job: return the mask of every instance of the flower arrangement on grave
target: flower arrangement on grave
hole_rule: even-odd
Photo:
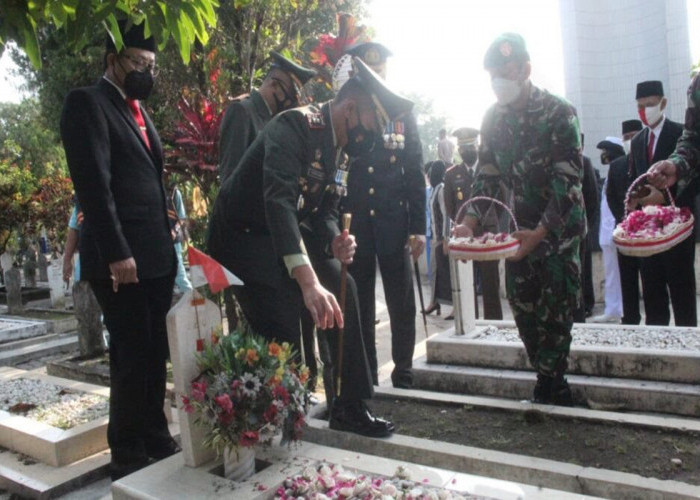
[[[181,397],[185,411],[196,416],[195,422],[208,429],[203,445],[214,449],[219,455],[225,451],[252,447],[257,444],[268,445],[274,436],[281,432],[283,444],[300,439],[305,419],[305,385],[309,375],[306,367],[295,362],[291,346],[287,343],[270,342],[248,330],[234,332],[228,335],[213,334],[211,343],[203,348],[197,358],[200,374],[191,384],[189,396]]]
[[[368,500],[375,499],[432,500],[451,500],[480,498],[416,482],[409,480],[406,469],[400,466],[392,477],[374,476],[353,473],[338,465],[323,463],[315,467],[308,466],[301,473],[287,478],[275,493],[275,500],[295,500],[299,498],[338,499],[360,498]]]

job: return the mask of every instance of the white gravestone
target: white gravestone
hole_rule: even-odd
[[[197,467],[214,459],[215,455],[213,450],[205,448],[201,444],[205,435],[205,429],[195,424],[193,415],[189,414],[184,411],[180,396],[190,394],[190,385],[199,373],[196,363],[197,342],[200,338],[207,344],[211,342],[211,334],[221,326],[221,316],[218,306],[211,301],[204,298],[195,290],[185,292],[178,302],[170,310],[166,319],[174,385],[178,400],[178,407],[181,441],[185,465],[192,467]]]
[[[5,251],[0,257],[0,266],[5,274],[9,270],[13,267],[14,255],[8,251]]]
[[[50,300],[52,308],[65,308],[65,288],[62,271],[62,259],[53,259],[48,267],[48,280],[50,292]]]
[[[474,331],[476,327],[475,319],[474,300],[473,271],[473,261],[462,261],[450,256],[450,277],[451,281],[454,310],[455,334],[462,335]]]

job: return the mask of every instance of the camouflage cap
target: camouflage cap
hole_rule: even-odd
[[[479,130],[474,128],[467,127],[463,127],[454,131],[452,135],[457,138],[457,146],[477,146],[478,142]]]
[[[484,59],[484,69],[500,67],[511,61],[516,61],[521,63],[529,61],[530,57],[527,51],[525,41],[522,36],[516,33],[503,33],[494,40],[487,50]]]

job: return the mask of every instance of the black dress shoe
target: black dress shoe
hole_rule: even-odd
[[[368,407],[361,401],[355,401],[343,404],[336,402],[331,410],[329,421],[329,427],[334,430],[350,432],[370,437],[388,437],[394,432],[395,428],[394,424],[387,420],[374,416]]]
[[[148,457],[158,461],[166,458],[182,451],[182,449],[175,440],[171,438],[170,440],[165,441],[150,445],[146,445],[146,450]]]
[[[430,306],[426,309],[423,312],[427,315],[432,314],[430,313],[436,312],[437,316],[440,316],[441,312],[441,305],[438,303],[434,303],[434,304]]]

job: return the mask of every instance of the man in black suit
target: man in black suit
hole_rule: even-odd
[[[695,240],[694,235],[667,251],[641,259],[641,272],[645,311],[647,325],[668,325],[670,321],[669,294],[676,326],[697,326],[695,292],[696,288],[694,268]],[[668,119],[663,115],[667,102],[664,96],[662,83],[658,81],[646,81],[638,84],[636,96],[639,114],[646,128],[632,139],[631,148],[631,178],[635,178],[645,173],[652,164],[668,158],[674,150],[677,142],[683,131],[683,125]],[[633,207],[642,204],[667,204],[664,193],[650,186],[650,194],[645,193],[632,198],[631,203]],[[694,209],[695,190],[684,190],[676,201],[676,206]]]
[[[375,294],[377,261],[382,277],[391,327],[391,349],[394,366],[391,377],[394,387],[408,388],[413,384],[412,367],[416,329],[416,310],[411,259],[417,259],[425,248],[426,212],[425,180],[422,170],[422,148],[414,115],[410,113],[388,124],[371,152],[360,157],[352,158],[348,181],[348,196],[342,200],[341,212],[352,213],[352,228],[358,243],[358,251],[349,270],[357,283],[363,332],[374,384],[378,384],[378,370],[375,335]],[[350,48],[348,53],[361,59],[382,77],[386,77],[386,60],[391,53],[384,45],[368,41]]]
[[[211,255],[241,278],[245,284],[233,289],[251,327],[263,336],[298,345],[300,332],[299,313],[303,304],[310,311],[316,325],[326,335],[336,377],[340,368],[341,387],[334,387],[335,375],[327,381],[331,428],[377,437],[389,436],[395,427],[390,422],[373,416],[363,401],[372,397],[373,389],[361,332],[357,293],[352,277],[348,276],[345,314],[341,314],[338,302],[341,266],[352,262],[356,246],[353,236],[338,228],[337,203],[346,190],[347,166],[343,152],[358,156],[371,147],[387,120],[395,120],[412,108],[411,102],[391,92],[368,67],[358,60],[356,73],[338,93],[334,100],[318,108],[310,106],[289,110],[273,118],[246,152],[237,169],[223,184],[216,201],[209,228],[208,245]],[[338,333],[332,330],[336,325],[344,328],[342,367],[338,366]]]
[[[620,223],[625,217],[624,199],[631,182],[629,175],[631,158],[625,152],[629,151],[631,140],[642,128],[642,121],[633,119],[622,122],[623,155],[613,158],[609,166],[605,195],[616,225]],[[617,251],[623,309],[622,324],[636,325],[640,323],[641,317],[639,306],[640,294],[639,285],[640,261],[639,257],[626,256]],[[618,153],[609,148],[606,153],[608,159]],[[598,145],[599,149],[605,141]]]
[[[169,433],[163,409],[168,351],[165,317],[171,304],[176,261],[167,215],[166,196],[162,181],[163,157],[159,136],[139,100],[147,98],[154,83],[155,63],[155,44],[152,38],[144,39],[143,24],[129,27],[126,23],[119,23],[125,48],[118,52],[110,38],[107,42],[105,73],[96,85],[72,90],[66,97],[61,118],[61,134],[72,179],[84,216],[80,237],[81,272],[83,279],[88,280],[102,309],[105,323],[110,333],[110,411],[107,435],[112,454],[110,471],[113,481],[145,466],[153,459],[162,459],[180,450]]]

